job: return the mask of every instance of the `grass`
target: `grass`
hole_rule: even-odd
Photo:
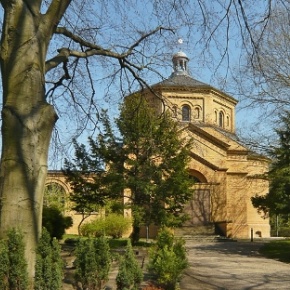
[[[260,253],[264,256],[268,258],[275,259],[286,263],[290,263],[290,240],[276,240],[278,241],[273,241],[266,244],[260,249]]]
[[[109,245],[111,249],[125,248],[127,244],[128,238],[122,238],[118,239],[108,238]],[[86,237],[81,237],[77,235],[69,235],[65,234],[63,238],[64,243],[69,244],[74,244],[80,239],[86,239]],[[152,244],[152,242],[147,242],[146,240],[142,239],[140,239],[136,245],[133,247],[150,247]]]

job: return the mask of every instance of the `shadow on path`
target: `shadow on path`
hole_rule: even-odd
[[[230,242],[198,243],[187,240],[188,257],[190,266],[185,272],[180,284],[180,289],[185,290],[219,290],[223,289],[236,290],[242,290],[261,289],[265,290],[286,289],[290,289],[290,265],[277,261],[262,257],[259,253],[259,249],[264,245],[264,241],[250,242],[246,241]]]

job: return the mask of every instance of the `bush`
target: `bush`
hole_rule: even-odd
[[[63,236],[65,232],[65,229],[67,229],[73,225],[73,221],[71,217],[65,217],[58,208],[54,207],[43,207],[43,211],[42,222],[43,226],[49,233],[51,237],[51,238],[55,238],[59,240],[62,239]]]
[[[62,288],[63,267],[64,265],[60,255],[60,247],[56,239],[51,240],[50,233],[44,228],[40,239],[38,244],[36,257],[35,278],[35,285],[34,290],[49,290],[53,289],[57,290]]]
[[[19,232],[13,229],[8,232],[7,239],[0,242],[0,290],[10,290],[14,289],[21,290],[26,290],[28,285],[28,278],[27,265],[25,259],[25,247],[23,241],[23,236]]]
[[[187,268],[188,264],[187,258],[186,256],[185,241],[181,239],[175,239],[172,233],[167,229],[162,229],[157,237],[157,241],[156,246],[152,247],[149,252],[149,260],[148,269],[150,273],[156,276],[158,284],[168,290],[172,290],[175,289],[176,285],[180,278],[183,270]]]
[[[104,221],[105,220],[101,218],[90,222],[88,222],[82,225],[80,231],[82,236],[89,237],[100,237],[104,235],[105,235],[106,230],[106,226]]]
[[[121,257],[120,265],[119,267],[119,271],[116,278],[117,288],[117,290],[138,289],[137,287],[141,282],[143,278],[143,275],[142,270],[136,259],[135,254],[134,254],[130,240],[128,240],[126,250],[124,257]]]
[[[130,229],[131,224],[131,220],[130,218],[126,218],[122,215],[114,213],[110,214],[104,218],[100,218],[95,220],[91,222],[85,223],[81,228],[81,233],[83,236],[92,237],[99,237],[103,235],[112,236],[110,237],[117,238],[121,238],[124,233]]]
[[[125,218],[123,215],[112,213],[105,218],[105,221],[106,235],[110,236],[114,238],[121,238],[125,232],[129,230],[132,222],[131,218]]]
[[[108,279],[109,271],[111,263],[111,258],[109,246],[107,241],[105,237],[101,237],[97,239],[87,239],[85,240],[81,239],[77,245],[75,252],[76,256],[75,264],[76,268],[75,274],[76,282],[81,284],[83,289],[87,289],[94,290],[103,289],[105,283]]]

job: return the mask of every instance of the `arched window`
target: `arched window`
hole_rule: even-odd
[[[216,110],[215,112],[215,123],[219,122],[218,121],[218,115]]]
[[[195,119],[199,119],[200,117],[200,110],[197,106],[195,109],[194,107],[194,117]]]
[[[43,201],[44,206],[51,207],[55,207],[59,209],[60,211],[64,211],[65,209],[65,198],[66,194],[65,193],[65,189],[59,184],[55,182],[51,182],[53,183],[50,183],[45,186],[44,197],[44,203]]]
[[[223,128],[224,126],[224,114],[221,110],[219,113],[219,126]]]
[[[188,121],[186,122],[190,121],[190,116],[191,112],[190,111],[190,107],[187,105],[183,105],[182,108],[182,121]]]
[[[227,127],[231,126],[230,125],[230,119],[228,115],[227,117]]]

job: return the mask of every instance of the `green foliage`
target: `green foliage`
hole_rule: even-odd
[[[91,153],[87,152],[84,144],[79,145],[75,140],[73,140],[75,151],[75,158],[71,161],[66,159],[63,171],[66,176],[66,180],[70,185],[72,192],[70,192],[70,200],[72,203],[71,209],[82,215],[82,218],[78,226],[79,234],[81,234],[80,229],[82,224],[86,218],[97,212],[106,205],[110,197],[116,197],[116,195],[111,194],[107,189],[105,179],[105,173],[104,169],[105,165],[103,158],[100,153],[97,143],[95,145],[91,138],[88,143],[91,145]]]
[[[65,229],[67,229],[73,225],[73,221],[71,217],[65,217],[60,210],[56,207],[48,207],[44,206],[43,209],[42,223],[44,228],[49,232],[50,236],[55,238],[59,240],[61,239],[65,232]]]
[[[64,189],[60,184],[52,182],[46,185],[44,193],[44,198],[43,205],[46,207],[51,207],[59,209],[59,211],[63,212],[67,209],[65,208],[66,202],[66,194]]]
[[[75,265],[76,269],[75,275],[76,281],[82,284],[83,289],[91,289],[89,290],[103,289],[104,284],[108,280],[108,276],[111,263],[111,258],[109,245],[107,240],[105,237],[101,237],[97,239],[80,239],[75,251],[76,257]]]
[[[24,251],[25,251],[22,234],[14,229],[13,229],[8,232],[7,236],[7,240],[1,240],[0,243],[0,289],[7,290],[26,290],[28,286],[28,281],[27,264],[26,264]]]
[[[7,290],[9,289],[9,266],[10,268],[9,259],[9,254],[7,245],[6,241],[2,240],[0,240],[0,289]]]
[[[81,234],[85,236],[92,237],[98,237],[103,235],[110,236],[113,238],[121,238],[124,233],[129,230],[132,222],[131,218],[127,218],[120,214],[116,214],[112,213],[108,215],[109,216],[99,218],[87,223],[83,224],[81,228]]]
[[[194,180],[190,178],[187,168],[192,141],[184,138],[182,131],[168,113],[158,115],[153,109],[149,107],[145,99],[140,95],[136,94],[128,97],[120,108],[121,112],[115,123],[120,133],[115,133],[106,112],[102,114],[101,119],[104,130],[95,140],[89,138],[90,151],[87,151],[84,145],[79,145],[75,143],[76,157],[72,163],[66,162],[66,173],[70,183],[74,190],[73,201],[76,205],[75,211],[93,210],[90,206],[105,204],[108,198],[114,198],[118,200],[123,197],[125,189],[130,190],[126,206],[132,208],[133,224],[132,242],[138,242],[141,225],[154,223],[158,225],[175,226],[182,224],[187,217],[183,210],[185,203],[192,197]],[[104,164],[108,165],[104,174],[99,168],[105,168]]]
[[[128,240],[126,250],[124,257],[121,257],[119,268],[119,271],[116,278],[117,290],[127,290],[132,289],[137,290],[138,286],[141,282],[143,278],[143,275],[142,270],[136,259],[130,240]]]
[[[163,287],[168,290],[174,290],[178,281],[181,277],[182,272],[187,268],[188,264],[186,253],[185,244],[184,240],[180,239],[175,239],[172,233],[167,229],[162,229],[158,234],[156,246],[154,246],[150,249],[148,269],[150,273],[151,273],[157,277],[157,282]]]
[[[63,262],[60,255],[60,247],[56,239],[51,240],[50,233],[44,228],[40,239],[38,244],[36,257],[35,278],[35,283],[34,290],[49,290],[53,289],[57,290],[62,288],[63,266]]]
[[[123,215],[117,214],[112,213],[105,217],[106,231],[106,235],[110,236],[113,238],[121,238],[124,233],[130,229],[132,222],[131,218],[125,217]]]
[[[252,202],[254,207],[261,213],[266,217],[271,213],[273,215],[286,215],[290,213],[290,112],[285,111],[283,115],[280,115],[280,121],[281,127],[275,130],[279,139],[279,143],[277,147],[272,147],[269,153],[272,156],[273,160],[268,176],[270,183],[269,193],[262,196],[258,194],[252,197]]]

